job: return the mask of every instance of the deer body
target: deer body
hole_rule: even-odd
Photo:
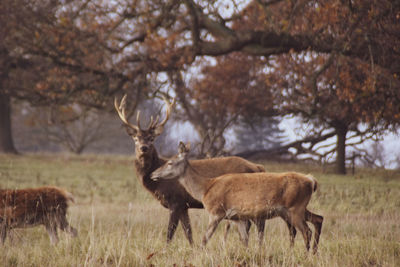
[[[69,201],[73,202],[73,195],[57,187],[48,187],[33,188],[14,190],[0,189],[0,232],[2,244],[4,243],[7,235],[7,232],[14,228],[19,228],[32,227],[38,225],[44,225],[53,244],[58,243],[57,228],[67,232],[75,237],[78,231],[69,225],[66,216]]]
[[[203,177],[187,159],[188,148],[181,142],[179,154],[153,173],[152,178],[158,180],[179,180],[188,192],[196,199],[202,202],[210,217],[210,222],[203,240],[204,245],[208,242],[220,221],[224,219],[239,220],[239,231],[245,244],[248,242],[248,234],[245,230],[245,220],[251,220],[255,222],[259,231],[259,237],[263,233],[265,220],[279,216],[286,221],[291,228],[295,227],[301,231],[308,250],[311,237],[311,232],[306,223],[306,219],[311,221],[315,218],[319,218],[318,222],[314,219],[317,224],[314,245],[314,252],[316,252],[322,223],[322,216],[313,214],[306,209],[312,194],[317,189],[317,182],[313,177],[294,172],[282,173],[236,173],[226,174],[213,179]]]
[[[252,219],[253,220],[263,219],[263,220],[279,216],[292,208],[299,206],[306,206],[311,198],[311,193],[313,192],[312,183],[309,178],[298,173],[254,173],[250,174],[229,174],[221,176],[211,180],[206,183],[190,178],[191,182],[184,181],[186,177],[181,178],[184,186],[194,194],[197,188],[200,197],[202,195],[202,201],[207,211],[215,215],[222,216],[227,219],[244,220]]]
[[[134,161],[137,176],[145,188],[166,208],[170,209],[170,214],[167,235],[167,242],[170,242],[175,232],[178,223],[181,222],[186,237],[191,244],[193,243],[191,226],[188,211],[189,208],[204,208],[203,204],[198,200],[194,199],[178,181],[174,180],[165,180],[155,181],[151,179],[152,172],[163,165],[167,160],[160,158],[153,144],[155,138],[163,132],[163,128],[169,117],[174,101],[171,105],[165,98],[164,100],[167,104],[166,115],[165,119],[158,125],[158,116],[154,122],[153,117],[147,129],[140,128],[140,112],[138,112],[137,119],[138,125],[134,125],[128,122],[125,112],[126,100],[126,96],[124,96],[120,103],[114,102],[115,108],[124,124],[128,133],[133,139],[135,143],[135,153],[136,157]],[[255,172],[264,171],[263,166],[252,163],[244,159],[237,157],[196,160],[190,162],[201,172],[210,177],[216,177],[223,174],[233,172]]]

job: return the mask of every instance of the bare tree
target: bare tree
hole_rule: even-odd
[[[71,152],[78,154],[82,153],[86,148],[95,142],[99,141],[108,137],[105,130],[106,124],[106,120],[103,119],[103,114],[96,110],[76,104],[71,105],[46,107],[38,108],[36,114],[39,125],[43,130],[46,137],[49,141],[62,146]]]
[[[376,141],[374,141],[368,150],[363,150],[364,154],[360,159],[364,166],[372,168],[386,168],[387,164],[388,164],[387,160],[385,156],[385,149],[382,142]]]

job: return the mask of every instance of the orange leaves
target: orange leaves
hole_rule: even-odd
[[[150,260],[157,252],[152,252],[154,253],[150,253],[146,258],[146,260]]]
[[[146,38],[144,44],[146,48],[148,56],[156,63],[153,64],[159,64],[162,68],[166,68],[170,67],[172,68],[181,67],[185,64],[193,61],[193,55],[189,47],[183,48],[179,43],[182,37],[179,32],[171,32],[167,36],[155,34],[149,34]],[[161,67],[153,66],[156,69]]]
[[[234,53],[227,56],[217,58],[216,64],[211,66],[207,66],[202,69],[202,78],[192,82],[193,98],[199,101],[202,110],[211,110],[217,116],[223,116],[228,113],[233,114],[240,111],[242,115],[250,116],[254,115],[261,116],[271,113],[275,103],[273,95],[266,85],[263,71],[264,65],[259,59],[251,57],[238,53]]]
[[[48,89],[49,88],[48,84],[42,81],[38,82],[35,86],[35,89],[39,91],[44,91]]]
[[[66,94],[68,94],[75,89],[79,78],[75,75],[70,72],[66,69],[54,67],[42,72],[37,78],[37,80],[34,84],[33,90],[39,95],[47,99],[54,100],[65,97]]]
[[[72,23],[72,22],[71,18],[67,15],[69,14],[60,14],[58,17],[59,26],[60,25],[64,27],[71,27]]]
[[[339,121],[343,123],[355,125],[361,123],[377,124],[384,122],[389,125],[400,123],[399,116],[394,115],[400,113],[400,82],[392,80],[395,76],[387,73],[377,66],[371,67],[371,65],[360,60],[338,56],[328,68],[317,76],[314,85],[311,80],[327,61],[327,56],[318,54],[299,54],[284,55],[277,58],[274,69],[271,73],[271,79],[276,83],[276,87],[285,88],[280,95],[281,102],[286,104],[280,106],[282,111],[301,115],[307,119],[318,119],[319,123],[328,123],[332,121]]]

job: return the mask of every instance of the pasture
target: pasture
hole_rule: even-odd
[[[0,188],[22,188],[46,185],[55,185],[66,189],[74,194],[76,203],[71,205],[67,218],[78,231],[78,237],[74,239],[64,233],[59,233],[60,241],[57,246],[53,247],[43,226],[27,229],[18,229],[13,231],[12,239],[7,238],[5,246],[0,247],[0,263],[5,266],[400,266],[400,172],[385,170],[357,170],[356,175],[340,176],[322,173],[321,168],[317,166],[275,163],[264,163],[267,171],[283,171],[292,170],[313,174],[319,182],[319,187],[308,206],[311,211],[324,216],[324,221],[318,255],[306,254],[302,237],[297,235],[294,249],[290,249],[288,231],[284,222],[278,218],[267,221],[264,246],[260,249],[257,241],[255,227],[251,228],[249,247],[245,248],[240,242],[237,231],[232,229],[225,243],[223,238],[225,222],[221,224],[205,249],[199,246],[209,218],[204,210],[190,210],[195,246],[190,247],[180,225],[170,245],[165,245],[168,213],[142,186],[136,179],[133,164],[133,157],[119,156],[93,156],[49,155],[43,154],[18,156],[0,155]]]

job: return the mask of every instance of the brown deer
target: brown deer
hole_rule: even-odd
[[[247,247],[248,239],[248,234],[246,230],[246,220],[252,220],[258,228],[260,239],[263,235],[265,220],[279,216],[302,233],[308,251],[312,233],[305,220],[313,220],[316,230],[314,238],[313,249],[316,253],[322,225],[323,217],[309,212],[306,208],[311,198],[312,193],[317,190],[317,181],[312,176],[293,172],[281,173],[232,173],[223,175],[216,178],[206,177],[197,171],[196,167],[187,159],[189,147],[180,142],[178,155],[168,161],[161,167],[153,172],[151,178],[157,181],[179,181],[194,198],[202,202],[209,215],[209,225],[203,239],[204,246],[213,234],[220,221],[224,219],[237,220],[242,240]]]
[[[165,97],[166,107],[166,115],[163,121],[158,124],[159,116],[154,120],[152,116],[148,128],[142,129],[140,123],[140,110],[137,114],[137,125],[130,124],[126,116],[126,94],[118,105],[116,98],[114,104],[120,118],[123,122],[129,135],[133,138],[135,145],[135,151],[136,157],[134,161],[137,176],[145,188],[166,208],[170,210],[170,214],[167,235],[167,242],[170,242],[175,232],[178,223],[181,222],[186,237],[191,245],[193,243],[191,226],[188,211],[189,208],[195,208],[199,209],[204,208],[202,203],[192,197],[178,181],[168,180],[153,181],[150,177],[152,172],[164,164],[166,160],[159,157],[154,145],[155,138],[160,135],[163,131],[164,126],[168,120],[175,100],[170,104]],[[242,158],[236,157],[227,157],[222,158],[195,160],[190,162],[201,173],[209,177],[216,177],[226,173],[239,172],[244,173],[265,171],[263,166],[252,163]]]
[[[73,202],[73,195],[62,189],[55,187],[46,186],[46,187],[22,189],[0,189],[0,233],[2,244],[4,244],[8,231],[14,228],[22,228],[39,225],[44,225],[49,235],[52,244],[58,243],[57,227],[74,237],[77,236],[77,230],[70,226],[66,218],[66,215],[69,201]]]

